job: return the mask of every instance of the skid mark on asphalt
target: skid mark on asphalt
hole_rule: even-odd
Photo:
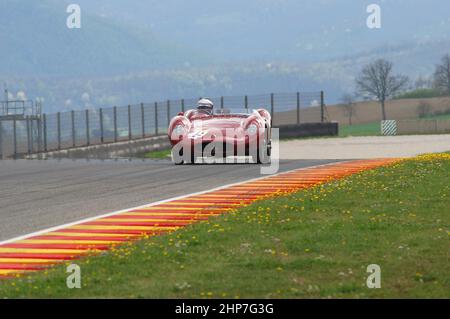
[[[98,254],[124,242],[172,232],[196,222],[226,213],[236,208],[248,205],[258,200],[279,195],[287,194],[354,174],[366,170],[390,164],[399,160],[395,159],[377,159],[373,160],[361,160],[342,163],[329,164],[318,167],[299,169],[252,181],[244,182],[239,184],[200,194],[189,195],[185,197],[126,211],[120,213],[83,222],[45,233],[0,245],[0,278],[18,277],[28,273],[36,272],[61,263],[84,257]]]

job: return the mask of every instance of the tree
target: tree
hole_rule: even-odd
[[[349,122],[349,125],[352,125],[352,119],[356,112],[355,105],[355,99],[353,95],[347,93],[342,96],[344,97],[341,98],[343,109],[344,107],[344,115],[348,118]]]
[[[446,54],[441,60],[441,64],[437,65],[436,64],[436,69],[434,75],[434,87],[442,92],[450,95],[450,55]]]
[[[386,100],[392,97],[405,88],[409,80],[406,76],[392,74],[393,64],[390,62],[383,59],[379,59],[374,62],[364,67],[356,81],[357,89],[363,94],[368,94],[376,98],[379,102],[381,107],[382,119],[387,120],[385,105]]]

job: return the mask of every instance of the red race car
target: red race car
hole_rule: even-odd
[[[269,163],[271,154],[271,114],[265,109],[220,109],[207,111],[200,109],[189,110],[185,113],[181,112],[171,120],[168,130],[168,134],[172,147],[172,159],[175,164],[189,163],[194,164],[197,158],[212,159],[219,157],[225,158],[229,156],[251,156],[254,163]]]

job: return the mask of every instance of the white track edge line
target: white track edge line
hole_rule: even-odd
[[[155,202],[121,210],[92,217],[69,223],[64,224],[57,226],[34,232],[16,237],[0,242],[0,246],[22,240],[52,232],[73,226],[103,218],[113,216],[131,211],[132,210],[136,210],[148,207],[152,207],[161,204],[185,198],[204,194],[247,183],[256,181],[270,177],[278,176],[282,174],[298,171],[315,168],[327,166],[352,162],[356,162],[359,160],[350,160],[348,161],[340,161],[306,167],[289,170],[277,173],[272,175],[259,177],[239,182],[229,184],[217,187],[212,189],[174,197],[167,199]]]

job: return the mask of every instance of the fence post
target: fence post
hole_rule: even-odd
[[[117,142],[118,140],[118,133],[117,116],[117,108],[118,107],[114,106],[113,110],[113,114],[114,130],[114,142]]]
[[[142,129],[142,138],[145,138],[145,110],[144,103],[141,103],[141,119],[142,123],[141,121]]]
[[[1,119],[0,122],[0,159],[1,161],[4,157],[2,156],[4,156],[3,151],[3,125]]]
[[[102,145],[104,142],[104,132],[103,115],[103,108],[100,108],[99,110],[100,132],[100,141]]]
[[[127,109],[128,115],[128,134],[129,140],[132,140],[132,130],[131,113],[131,105],[128,105]]]
[[[274,119],[273,121],[274,117],[274,93],[271,93],[270,98],[271,102],[270,100],[271,106],[271,113],[272,123],[273,125]]]
[[[297,102],[296,100],[297,104],[297,124],[300,124],[300,92],[297,92]]]
[[[323,123],[325,119],[324,108],[325,107],[324,100],[324,91],[322,91],[320,92],[321,98],[320,96],[321,102],[320,100],[321,106],[321,122]]]
[[[34,153],[38,151],[39,145],[38,147],[39,141],[39,130],[38,125],[39,123],[37,119],[35,120],[32,119],[31,121],[32,135],[32,153]],[[37,137],[36,135],[37,133]]]
[[[86,145],[89,146],[90,146],[90,130],[89,115],[89,111],[88,108],[85,112],[86,116],[85,115],[86,121]]]
[[[221,96],[221,101],[220,99],[221,103],[220,101],[221,105],[220,104],[222,110],[224,107],[224,98],[225,97]]]
[[[167,103],[167,125],[169,126],[171,118],[170,117],[170,110],[171,112],[170,108],[171,106],[170,104],[170,100],[168,100]]]
[[[145,138],[145,114],[144,103],[141,103],[141,118],[142,134],[142,138]]]
[[[30,123],[30,154],[34,152],[34,141],[33,124],[33,119],[31,118],[29,119]]]
[[[155,102],[155,134],[157,137],[159,129],[158,126],[159,125],[158,122],[158,104],[159,103]]]
[[[37,148],[35,148],[35,144],[37,136],[35,136],[35,124],[33,119],[31,119],[31,142],[32,140],[31,149],[31,150],[33,154]],[[37,126],[36,127],[37,129]]]
[[[75,122],[75,112],[73,109],[71,112],[71,118],[72,134],[72,145],[75,149],[76,145],[76,139]]]
[[[15,117],[13,120],[13,143],[14,159],[16,159],[18,158],[17,149],[17,125]]]
[[[181,101],[181,111],[184,112],[185,112],[185,101],[183,98]]]
[[[60,112],[58,112],[57,115],[57,138],[58,146],[58,150],[61,150],[61,121]]]
[[[30,121],[29,116],[26,116],[25,119],[26,124],[27,140],[27,154],[30,155],[31,155],[31,132]]]
[[[30,138],[29,129],[28,116],[25,116],[25,122],[26,138],[26,149],[27,154],[29,154],[30,146]]]
[[[244,100],[245,108],[248,109],[248,97],[249,96],[245,95]]]
[[[41,153],[42,151],[42,118],[40,117],[37,118],[38,136],[38,153]]]
[[[46,152],[48,151],[47,142],[47,117],[45,113],[43,115],[43,129],[44,145],[44,152]]]

